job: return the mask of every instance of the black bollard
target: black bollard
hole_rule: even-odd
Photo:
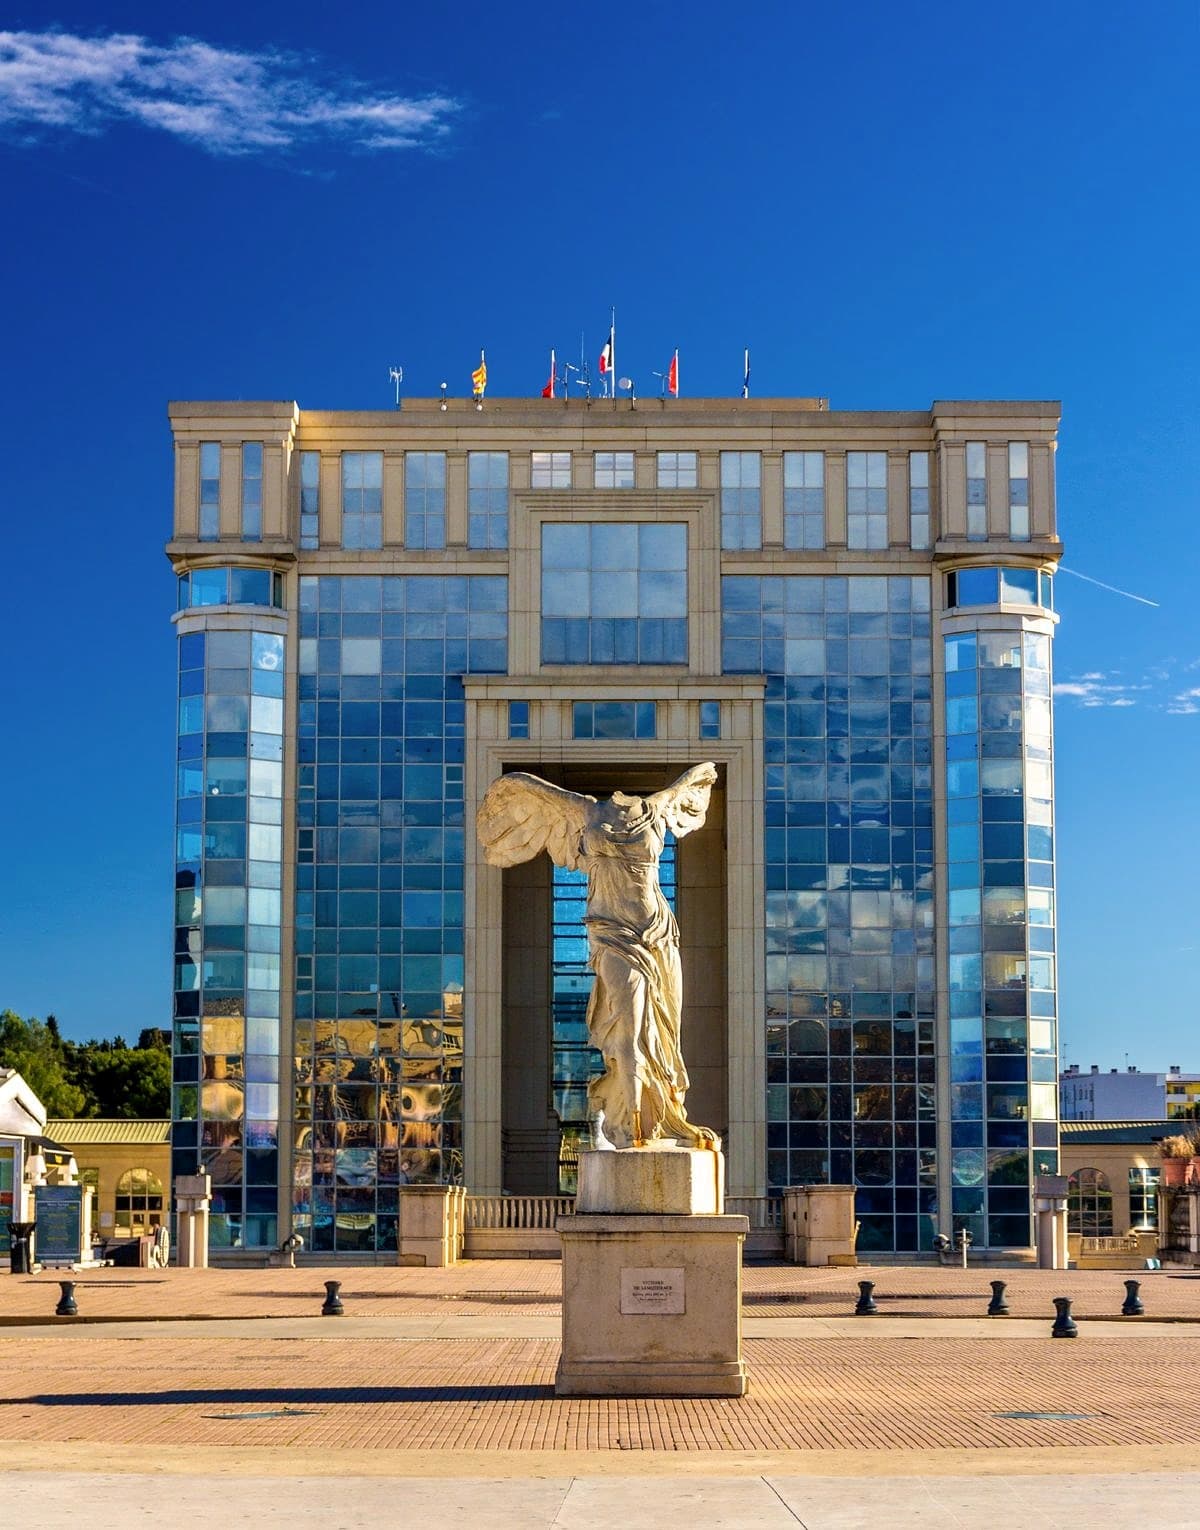
[[[341,1281],[330,1280],[325,1282],[326,1298],[321,1310],[322,1315],[343,1315],[345,1310],[340,1297]]]
[[[868,1315],[878,1313],[878,1308],[873,1296],[875,1285],[874,1281],[865,1280],[858,1282],[860,1295],[854,1310],[856,1315]]]
[[[987,1315],[991,1316],[1002,1315],[1009,1315],[1010,1310],[1005,1298],[1006,1282],[999,1280],[994,1280],[990,1282],[993,1295],[987,1309]]]
[[[64,1316],[74,1316],[78,1314],[78,1309],[74,1294],[76,1282],[71,1281],[60,1281],[61,1297],[55,1309],[55,1315]]]
[[[1140,1281],[1130,1279],[1125,1281],[1126,1297],[1121,1309],[1122,1315],[1131,1316],[1144,1314],[1144,1305],[1139,1295],[1140,1287]]]
[[[1074,1339],[1078,1337],[1078,1331],[1077,1326],[1072,1316],[1072,1299],[1068,1297],[1060,1297],[1054,1299],[1056,1315],[1051,1333],[1051,1337]]]

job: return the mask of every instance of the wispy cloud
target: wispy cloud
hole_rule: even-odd
[[[1053,687],[1055,699],[1087,708],[1125,708],[1140,705],[1150,710],[1175,715],[1192,715],[1200,712],[1200,686],[1182,686],[1177,669],[1191,670],[1197,667],[1193,662],[1179,666],[1173,658],[1169,663],[1155,663],[1146,667],[1138,680],[1126,680],[1120,670],[1086,672],[1078,676],[1057,681]]]
[[[1056,682],[1053,688],[1055,697],[1074,701],[1080,705],[1088,708],[1111,707],[1121,708],[1136,705],[1136,698],[1129,693],[1146,687],[1119,680],[1102,672],[1090,671],[1075,679]]]
[[[254,52],[219,48],[186,36],[161,45],[134,33],[81,36],[57,30],[0,33],[0,131],[31,141],[56,130],[94,136],[121,120],[165,132],[218,156],[284,152],[326,141],[365,151],[389,151],[428,147],[445,137],[462,104],[447,95],[391,95],[349,79],[337,78],[319,61],[273,50]]]

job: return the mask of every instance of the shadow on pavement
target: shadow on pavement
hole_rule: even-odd
[[[358,1404],[452,1401],[524,1401],[554,1398],[553,1386],[546,1384],[361,1387],[314,1387],[175,1389],[132,1393],[104,1391],[30,1395],[22,1398],[0,1399],[0,1408],[35,1405],[48,1407],[159,1406],[187,1404],[333,1403]]]

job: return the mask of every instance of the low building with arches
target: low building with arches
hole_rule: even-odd
[[[120,1119],[53,1119],[46,1123],[46,1134],[75,1157],[80,1182],[94,1186],[92,1233],[102,1239],[129,1238],[151,1233],[159,1226],[169,1226],[170,1204],[169,1120],[124,1118]]]
[[[1157,1253],[1159,1240],[1159,1187],[1161,1172],[1161,1141],[1177,1132],[1179,1124],[1164,1120],[1130,1121],[1065,1121],[1061,1121],[1061,1172],[1068,1177],[1068,1235],[1071,1258],[1085,1265],[1097,1259],[1129,1261],[1129,1256],[1150,1257]]]

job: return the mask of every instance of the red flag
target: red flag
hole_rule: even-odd
[[[679,356],[678,349],[676,349],[669,367],[667,377],[667,391],[673,397],[678,397],[679,387]]]
[[[555,399],[555,384],[556,380],[555,361],[555,353],[553,348],[550,353],[550,369],[549,380],[543,389],[541,396],[545,398]]]

